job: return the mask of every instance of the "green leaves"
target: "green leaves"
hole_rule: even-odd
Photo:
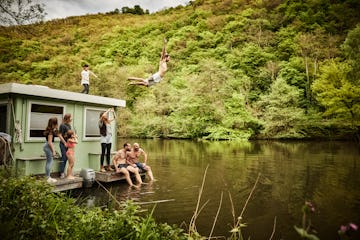
[[[298,138],[305,137],[296,129],[296,125],[301,122],[304,118],[304,110],[300,106],[300,101],[302,93],[299,89],[293,86],[288,85],[283,78],[279,78],[271,85],[271,90],[269,94],[262,97],[261,101],[259,101],[259,106],[262,110],[263,117],[265,121],[265,129],[264,131],[265,135],[282,138],[290,138],[294,137]]]
[[[312,240],[319,240],[319,239],[316,235],[308,233],[305,229],[294,226],[294,227],[296,231],[302,238]]]
[[[76,205],[74,199],[66,196],[62,193],[52,193],[50,185],[44,181],[29,177],[19,178],[6,175],[4,171],[0,171],[0,223],[2,227],[0,229],[0,234],[3,240],[12,239],[93,239],[148,239],[155,240],[162,239],[167,240],[172,239],[176,240],[187,239],[182,229],[166,224],[157,224],[150,213],[145,216],[140,216],[138,207],[129,202],[123,204],[118,210],[110,209],[102,209],[97,207],[91,208],[80,207]]]
[[[346,63],[341,63],[334,61],[330,61],[321,68],[321,75],[318,80],[314,82],[312,86],[314,91],[317,93],[317,99],[322,105],[326,107],[325,115],[330,116],[332,115],[344,119],[352,119],[352,121],[358,121],[360,117],[360,89],[359,85],[356,85],[349,81],[347,75],[351,70],[351,66]]]

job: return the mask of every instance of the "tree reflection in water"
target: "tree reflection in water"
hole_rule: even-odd
[[[183,140],[153,140],[135,139],[148,154],[156,181],[151,184],[143,185],[138,189],[131,189],[124,183],[114,183],[106,186],[120,201],[131,200],[142,204],[141,208],[152,210],[156,202],[154,214],[157,221],[187,227],[194,212],[205,168],[209,165],[202,197],[202,203],[209,202],[199,215],[196,225],[198,231],[205,236],[209,234],[218,208],[221,192],[225,194],[213,236],[228,236],[234,221],[228,192],[231,195],[236,214],[239,215],[259,173],[261,173],[261,178],[245,211],[243,217],[248,226],[243,231],[245,238],[260,239],[267,239],[271,236],[275,216],[277,221],[274,239],[299,239],[293,225],[301,225],[301,208],[305,201],[314,202],[317,210],[312,217],[312,224],[320,239],[338,239],[337,232],[340,226],[351,222],[360,225],[360,190],[359,145],[351,142],[280,142],[266,141],[232,142],[203,142]],[[82,191],[83,199],[89,197],[94,205],[105,206],[109,200],[105,191],[96,186]],[[119,139],[118,144],[120,149],[124,141],[135,141]],[[357,232],[353,239],[360,239],[360,233]]]

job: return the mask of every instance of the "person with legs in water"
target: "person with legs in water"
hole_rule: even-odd
[[[118,173],[122,173],[125,175],[126,179],[130,186],[132,186],[133,185],[131,180],[130,177],[129,173],[133,173],[135,176],[138,184],[142,184],[143,183],[141,177],[139,173],[139,169],[134,167],[130,165],[126,162],[126,153],[130,151],[131,151],[131,146],[128,142],[123,145],[123,149],[119,150],[113,158],[113,163],[115,167],[116,172]]]
[[[139,168],[142,172],[146,172],[152,182],[154,179],[153,174],[150,166],[148,165],[147,164],[148,156],[147,158],[147,153],[141,148],[140,147],[138,143],[134,143],[132,148],[131,151],[127,152],[127,163],[134,167],[135,167]],[[144,157],[144,161],[142,164],[139,160],[141,155],[142,156]]]

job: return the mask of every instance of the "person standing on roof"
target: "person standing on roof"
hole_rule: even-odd
[[[170,56],[166,51],[166,45],[167,41],[164,37],[164,42],[162,50],[159,64],[159,68],[158,72],[157,72],[146,79],[142,78],[134,77],[128,77],[128,80],[133,80],[128,84],[131,85],[140,85],[148,87],[160,82],[164,76],[167,71],[167,64],[170,60]]]
[[[83,67],[83,69],[81,73],[81,83],[83,87],[82,93],[88,94],[89,92],[90,79],[90,75],[91,73],[94,77],[98,78],[93,72],[89,70],[89,66],[88,64],[84,64]]]

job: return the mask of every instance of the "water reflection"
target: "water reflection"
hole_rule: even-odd
[[[201,142],[170,140],[137,140],[149,156],[149,163],[157,180],[151,184],[143,185],[138,189],[129,188],[126,184],[115,183],[106,186],[119,201],[132,200],[140,204],[142,208],[151,210],[156,204],[154,215],[157,221],[180,225],[189,222],[194,212],[205,169],[209,166],[206,177],[204,191],[201,197],[201,205],[208,201],[196,222],[197,228],[201,234],[208,235],[212,226],[219,205],[221,193],[223,193],[223,202],[213,236],[228,236],[234,221],[233,210],[236,218],[240,213],[258,175],[262,175],[244,214],[244,220],[248,225],[244,232],[247,239],[270,239],[275,216],[277,220],[275,239],[298,239],[293,226],[300,226],[301,218],[301,207],[305,200],[311,200],[316,206],[317,211],[313,217],[312,222],[321,239],[338,239],[337,232],[340,225],[350,222],[360,224],[360,192],[359,145],[347,142],[269,142],[265,141],[245,142]],[[86,205],[106,206],[111,199],[101,187],[83,190],[81,196],[87,196]],[[121,138],[118,142],[120,148],[125,140]],[[359,234],[353,239],[360,239]]]

